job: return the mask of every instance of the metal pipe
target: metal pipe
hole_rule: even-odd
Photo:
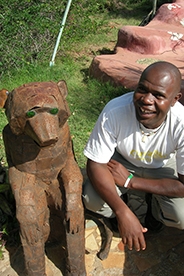
[[[67,17],[72,1],[73,0],[68,0],[66,8],[62,21],[60,31],[58,35],[55,47],[53,53],[52,58],[50,62],[50,66],[53,66],[54,64],[55,58],[57,51],[60,41],[61,37],[66,21]]]
[[[156,12],[157,6],[157,0],[154,0],[153,3],[153,15],[154,17]]]

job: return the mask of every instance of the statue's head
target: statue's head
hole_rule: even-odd
[[[51,82],[37,82],[25,84],[15,89],[9,93],[5,106],[5,110],[6,114],[10,127],[12,131],[15,135],[26,134],[33,138],[38,144],[43,145],[47,144],[49,139],[57,140],[57,136],[58,128],[60,128],[64,125],[68,118],[70,114],[68,106],[66,101],[67,91],[67,87],[65,82],[61,81],[57,83]]]

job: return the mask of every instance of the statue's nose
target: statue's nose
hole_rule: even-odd
[[[58,136],[59,126],[58,117],[47,113],[39,113],[39,114],[28,120],[26,126],[25,131],[27,135],[28,135],[40,145],[41,147],[50,145],[56,143],[58,140]]]

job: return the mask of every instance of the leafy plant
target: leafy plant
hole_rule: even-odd
[[[11,232],[15,230],[15,224],[16,226],[15,219],[16,221],[15,214],[15,203],[13,195],[11,189],[10,185],[8,182],[6,168],[5,168],[0,165],[0,260],[4,258],[3,254],[5,245],[8,238],[12,238]],[[10,235],[7,234],[9,233]]]
[[[7,3],[3,2],[0,5],[0,25],[1,41],[5,41],[0,46],[1,55],[0,62],[0,73],[1,75],[5,73],[13,68],[18,68],[36,62],[44,61],[45,59],[49,59],[50,54],[54,48],[54,43],[56,40],[61,24],[62,19],[66,6],[67,1],[63,1],[55,0],[50,2],[31,0],[11,0]],[[62,45],[62,52],[69,48],[72,43],[78,41],[89,33],[94,33],[100,25],[100,22],[91,18],[92,12],[87,9],[86,1],[81,1],[79,3],[73,0],[65,29],[64,38]]]
[[[6,225],[9,215],[12,219],[13,215],[13,207],[14,209],[13,203],[14,201],[13,196],[11,190],[10,184],[8,183],[6,170],[1,164],[0,166],[0,230],[2,231],[6,226]]]
[[[1,232],[0,230],[0,260],[3,260],[4,258],[4,253],[3,255],[4,251],[6,242],[3,237],[5,236],[3,235],[7,235],[7,233],[5,229],[4,228]]]
[[[0,31],[1,39],[0,50],[1,54],[0,59],[0,76],[2,76],[13,69],[18,69],[30,64],[34,64],[49,60],[54,49],[55,43],[58,35],[65,10],[67,4],[67,0],[62,1],[56,0],[50,1],[40,0],[10,0],[8,1],[1,1],[0,8]],[[78,44],[91,35],[108,32],[108,26],[106,26],[105,20],[110,17],[114,16],[128,19],[127,15],[131,13],[136,18],[141,18],[141,13],[144,13],[145,9],[150,11],[152,6],[151,1],[143,0],[136,1],[128,0],[124,1],[110,0],[98,0],[94,1],[90,0],[83,0],[79,1],[73,0],[70,9],[67,19],[62,37],[62,43],[59,44],[58,54],[63,57]],[[137,9],[139,7],[139,13],[137,13]]]

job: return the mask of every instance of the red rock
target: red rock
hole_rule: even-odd
[[[124,251],[125,249],[125,247],[123,243],[122,242],[121,240],[119,244],[118,243],[118,248],[120,251]]]
[[[160,7],[152,21],[147,25],[143,27],[141,26],[124,26],[119,30],[117,42],[115,46],[115,54],[111,55],[106,55],[96,56],[93,60],[90,67],[90,75],[104,82],[109,81],[115,85],[121,85],[131,89],[135,88],[139,79],[141,72],[150,64],[156,61],[162,60],[170,62],[176,65],[181,71],[183,82],[182,87],[182,91],[184,91],[184,68],[183,64],[184,50],[184,1],[176,0],[169,4],[165,4]]]

